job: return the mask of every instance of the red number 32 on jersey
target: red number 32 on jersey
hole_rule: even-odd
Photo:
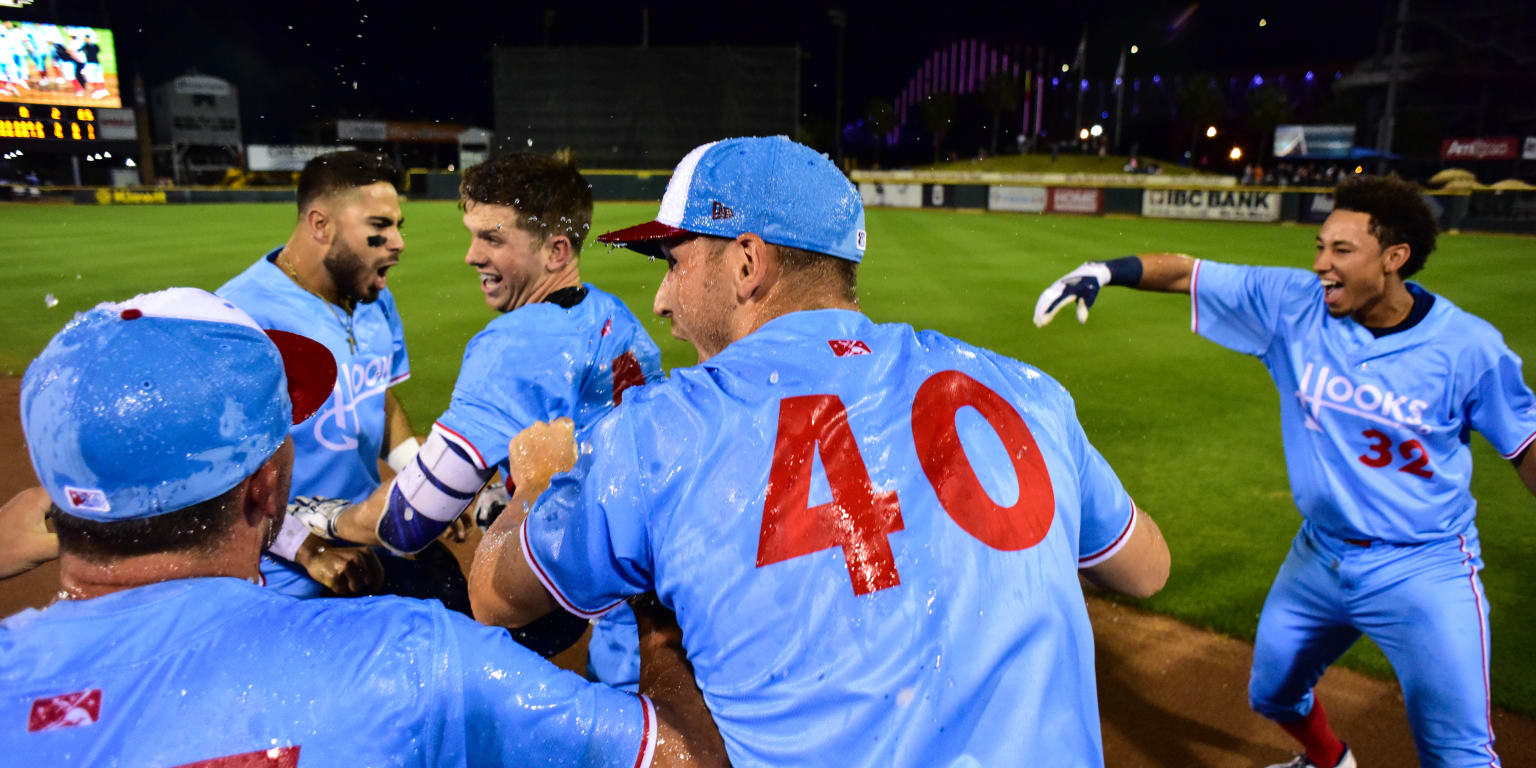
[[[904,528],[896,491],[875,491],[848,420],[846,408],[838,395],[825,394],[782,399],[756,562],[758,567],[841,546],[855,595],[861,595],[899,585],[900,579],[888,535]],[[1048,471],[1033,436],[1020,415],[1000,395],[964,373],[951,370],[934,374],[919,387],[911,408],[912,435],[918,459],[944,510],[962,529],[986,545],[1005,551],[1028,549],[1044,538],[1054,520],[1054,496]],[[1018,481],[1019,499],[1006,509],[995,503],[983,488],[964,451],[954,420],[958,409],[969,406],[977,410],[1001,438]],[[814,452],[819,449],[833,501],[810,507],[809,498]]]

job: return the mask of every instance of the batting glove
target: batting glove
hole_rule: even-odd
[[[316,535],[331,540],[337,540],[336,523],[340,515],[351,505],[349,500],[307,496],[299,496],[287,506],[287,514],[305,525]]]
[[[1087,262],[1053,283],[1037,299],[1033,319],[1035,326],[1043,327],[1052,321],[1056,314],[1069,303],[1077,302],[1076,314],[1079,323],[1084,323],[1101,287],[1110,283],[1111,274],[1109,268],[1102,262]]]
[[[486,485],[477,498],[474,512],[476,525],[483,530],[488,529],[511,501],[511,495],[502,482],[494,481]]]

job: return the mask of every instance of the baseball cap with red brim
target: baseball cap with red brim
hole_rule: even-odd
[[[860,263],[866,248],[865,216],[859,192],[828,157],[783,136],[727,139],[702,145],[687,153],[672,174],[655,220],[598,236],[599,242],[628,248],[653,257],[661,255],[661,247],[666,241],[694,234],[733,238],[751,231],[769,243],[825,254]]]
[[[77,315],[52,340],[25,372],[21,395],[23,429],[34,469],[55,505],[66,514],[102,522],[149,517],[181,509],[221,495],[254,473],[286,441],[290,428],[313,415],[329,398],[336,381],[336,361],[322,344],[294,333],[264,330],[231,302],[196,288],[174,288],[101,305]]]

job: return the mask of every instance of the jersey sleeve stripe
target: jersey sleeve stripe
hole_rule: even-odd
[[[652,764],[654,756],[654,750],[659,737],[658,732],[658,723],[653,704],[648,696],[639,693],[638,697],[642,703],[643,723],[643,732],[638,755],[635,764],[635,768],[649,768]]]
[[[392,378],[389,382],[388,386],[393,386],[403,382],[411,377],[411,371],[406,371]]]
[[[1199,322],[1198,281],[1200,268],[1203,260],[1196,259],[1190,280],[1191,314],[1191,331],[1197,334],[1199,333]]]
[[[1516,449],[1509,453],[1501,456],[1507,460],[1512,460],[1516,458],[1528,448],[1536,441],[1536,432],[1534,432],[1524,440]]]
[[[440,432],[444,438],[465,451],[475,464],[477,469],[483,470],[489,468],[478,450],[469,440],[455,431],[445,426],[440,422],[435,422],[432,429]]]
[[[1138,509],[1132,500],[1130,519],[1122,532],[1106,547],[1094,553],[1080,558],[1078,565],[1080,569],[1093,567],[1111,558],[1120,551],[1129,540],[1136,526],[1138,515]]]
[[[621,599],[595,611],[590,611],[579,608],[561,592],[539,562],[530,545],[526,528],[526,519],[519,529],[521,545],[525,557],[536,577],[554,599],[567,611],[582,618],[591,619],[603,615],[621,603]]]

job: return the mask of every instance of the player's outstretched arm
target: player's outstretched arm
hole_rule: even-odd
[[[1083,570],[1082,575],[1095,586],[1137,598],[1149,598],[1162,589],[1168,578],[1171,562],[1167,545],[1155,521],[1138,507],[1135,529],[1122,549],[1109,559],[1095,566]]]
[[[20,492],[0,508],[0,579],[17,575],[58,557],[58,540],[55,534],[47,530],[45,519],[52,505],[49,497],[42,487],[33,487]]]
[[[1532,494],[1536,496],[1536,447],[1529,447],[1513,461],[1520,477]]]
[[[638,624],[641,665],[638,690],[651,698],[657,709],[660,731],[654,763],[659,768],[678,766],[723,766],[729,763],[723,740],[699,690],[683,644],[682,633],[674,614],[659,603],[652,593],[629,600]]]
[[[515,491],[505,509],[488,531],[476,551],[468,581],[471,606],[476,619],[486,624],[517,628],[525,626],[557,609],[557,603],[534,573],[522,550],[517,532],[532,504],[548,487],[553,476],[574,466],[577,456],[573,421],[567,417],[549,423],[537,422],[514,437],[509,444],[509,475]]]
[[[1079,323],[1086,323],[1089,311],[1102,287],[1112,285],[1125,286],[1148,291],[1178,293],[1188,293],[1195,260],[1185,254],[1154,253],[1123,257],[1105,262],[1087,262],[1051,284],[1037,299],[1033,319],[1037,327],[1044,327],[1066,306],[1076,303],[1076,313]]]

